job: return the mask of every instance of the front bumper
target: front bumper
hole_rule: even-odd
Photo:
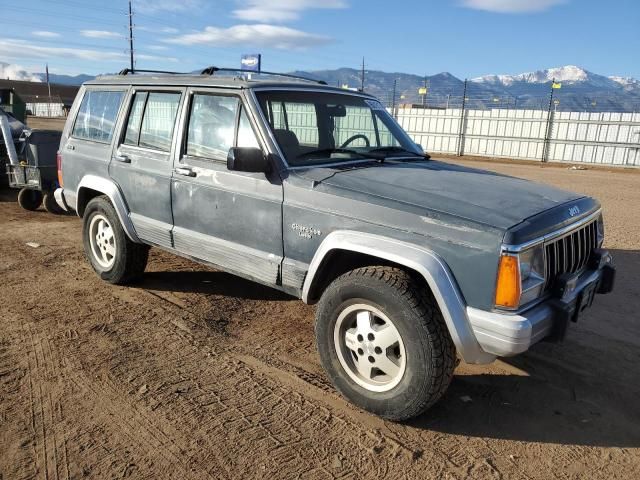
[[[577,277],[560,279],[551,297],[527,310],[517,314],[484,311],[467,306],[467,316],[480,346],[485,352],[498,356],[511,356],[524,352],[532,345],[544,339],[560,340],[564,338],[569,321],[576,321],[581,312],[592,305],[594,294],[606,294],[613,290],[615,275],[615,268],[611,261],[611,257],[606,250],[598,250],[589,269]]]

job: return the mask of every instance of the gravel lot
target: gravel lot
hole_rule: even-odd
[[[555,185],[598,197],[605,207],[608,246],[613,252],[620,272],[615,293],[597,298],[597,304],[571,329],[564,345],[539,344],[526,354],[485,366],[460,365],[447,396],[427,414],[405,425],[386,422],[351,407],[331,387],[321,369],[313,338],[314,309],[275,291],[153,249],[144,281],[126,289],[101,282],[83,258],[80,221],[75,217],[23,211],[16,205],[14,193],[3,192],[0,198],[0,478],[153,478],[534,478],[640,478],[640,247],[640,172],[588,170],[454,160],[463,163]]]

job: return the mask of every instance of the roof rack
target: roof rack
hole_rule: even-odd
[[[213,76],[217,72],[236,72],[253,73],[265,75],[269,75],[297,79],[320,84],[321,85],[327,85],[326,81],[313,79],[307,77],[291,74],[273,72],[265,71],[259,71],[255,72],[247,70],[236,68],[226,68],[210,66],[199,72],[203,75],[208,75]]]
[[[168,74],[185,75],[185,73],[183,72],[164,71],[160,70],[135,69],[126,68],[117,73],[119,74],[117,75],[125,75],[139,73],[151,73]]]
[[[327,85],[327,82],[306,77],[292,74],[264,71],[254,72],[237,68],[228,68],[209,66],[201,71],[200,74],[212,76],[217,72],[237,72],[252,73],[290,78],[316,83],[323,85]],[[194,73],[192,72],[189,73],[159,70],[135,69],[126,68],[117,73],[120,75],[127,75],[141,73],[150,73],[180,75],[189,75]]]

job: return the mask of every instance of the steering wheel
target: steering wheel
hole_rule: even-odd
[[[366,147],[370,147],[370,142],[368,138],[368,137],[363,134],[356,134],[347,139],[341,146],[340,148],[344,148],[354,141],[360,139],[364,140]]]

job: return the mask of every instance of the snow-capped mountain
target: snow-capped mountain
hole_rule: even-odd
[[[519,105],[543,106],[544,102],[540,100],[549,94],[550,83],[554,81],[561,84],[561,90],[557,90],[557,99],[564,108],[569,109],[582,110],[586,108],[590,110],[597,109],[601,111],[638,111],[640,107],[640,81],[631,77],[604,76],[573,65],[553,68],[514,75],[488,75],[472,79],[472,85],[476,88],[486,90],[497,96],[506,95],[517,98]]]
[[[524,73],[516,75],[489,75],[472,79],[471,81],[475,83],[484,84],[495,86],[511,87],[517,84],[547,84],[554,80],[569,85],[587,84],[590,86],[600,88],[615,88],[621,85],[628,85],[635,81],[638,85],[638,81],[629,77],[625,78],[621,77],[608,77],[594,73],[577,66],[571,65],[560,67]]]
[[[632,77],[609,76],[609,79],[614,82],[622,86],[625,91],[628,91],[640,93],[640,81]]]

